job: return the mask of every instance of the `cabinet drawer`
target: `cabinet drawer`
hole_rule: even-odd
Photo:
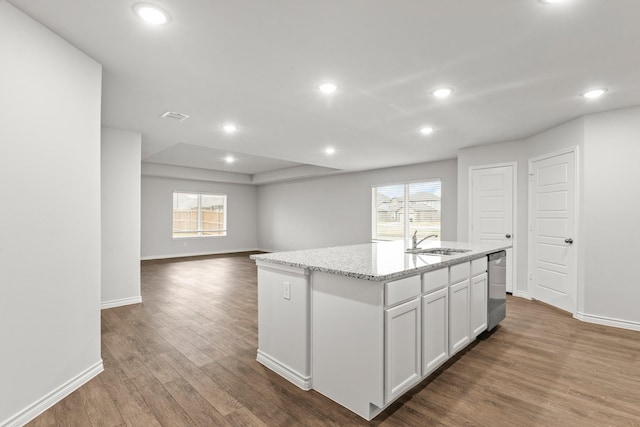
[[[453,284],[462,280],[464,280],[470,277],[470,262],[461,262],[463,263],[453,265],[449,267],[449,283]]]
[[[484,257],[472,260],[471,263],[471,276],[475,276],[486,272],[487,270],[487,258],[485,255]]]
[[[386,283],[385,286],[385,306],[389,306],[408,299],[418,296],[421,292],[421,283],[420,274],[395,281]]]
[[[423,274],[422,284],[422,292],[427,293],[440,288],[447,286],[449,282],[448,268],[442,268],[436,270],[430,271]]]

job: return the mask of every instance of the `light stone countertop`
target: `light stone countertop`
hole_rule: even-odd
[[[405,253],[406,243],[402,241],[392,241],[388,242],[375,242],[364,244],[263,254],[249,256],[258,263],[282,265],[373,281],[388,281],[482,257],[482,256],[512,247],[511,243],[501,243],[486,245],[476,245],[467,243],[446,241],[425,241],[420,244],[420,248],[442,248],[471,249],[467,252],[451,255],[441,255],[413,254]]]

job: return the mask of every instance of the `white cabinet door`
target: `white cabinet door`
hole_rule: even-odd
[[[449,355],[452,356],[467,345],[470,341],[469,293],[470,281],[468,279],[450,286],[449,289]]]
[[[446,361],[449,357],[448,340],[448,311],[449,307],[448,298],[448,288],[438,290],[422,297],[422,375],[425,376],[432,372]]]
[[[471,338],[474,338],[487,329],[487,303],[488,291],[487,274],[483,273],[471,279],[470,290],[470,324]]]
[[[385,310],[385,401],[389,402],[400,395],[420,380],[420,372],[421,368],[420,357],[421,350],[420,346],[421,332],[420,299],[416,298],[398,306]]]

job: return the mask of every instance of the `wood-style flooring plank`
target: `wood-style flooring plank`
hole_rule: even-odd
[[[181,375],[187,381],[219,412],[223,415],[228,415],[238,411],[244,407],[218,383],[213,379],[207,375],[197,366],[178,351],[174,351],[162,355]]]
[[[106,388],[102,382],[102,379],[98,376],[87,383],[82,387],[78,391],[83,402],[92,426],[107,427],[123,426],[125,422]]]
[[[36,418],[31,422],[30,421],[29,426],[34,427],[58,427],[58,420],[56,419],[54,407],[44,412]]]
[[[84,427],[92,425],[83,403],[79,390],[76,390],[52,408],[53,411],[58,424],[67,427]]]
[[[127,426],[149,426],[151,427],[160,426],[160,424],[138,391],[134,384],[126,375],[115,358],[107,351],[103,350],[103,358],[105,370],[100,377],[102,383],[114,402]]]
[[[136,378],[134,385],[150,409],[156,419],[164,426],[191,426],[196,425],[187,413],[156,378],[150,375],[143,375]]]
[[[281,409],[285,406],[279,397],[275,397],[272,393],[266,396],[250,384],[243,381],[217,362],[215,362],[202,368],[206,374],[222,385],[226,392],[230,394],[254,415],[259,419],[263,420],[269,425],[298,425],[302,422],[294,416],[288,408],[285,412]]]
[[[190,418],[199,426],[226,426],[230,423],[205,399],[193,388],[191,384],[184,379],[180,378],[169,382],[163,385],[171,395],[189,415]]]

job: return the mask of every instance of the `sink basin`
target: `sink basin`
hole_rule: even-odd
[[[453,255],[472,251],[468,249],[446,248],[417,248],[415,249],[407,249],[405,253],[418,254],[443,255]]]

